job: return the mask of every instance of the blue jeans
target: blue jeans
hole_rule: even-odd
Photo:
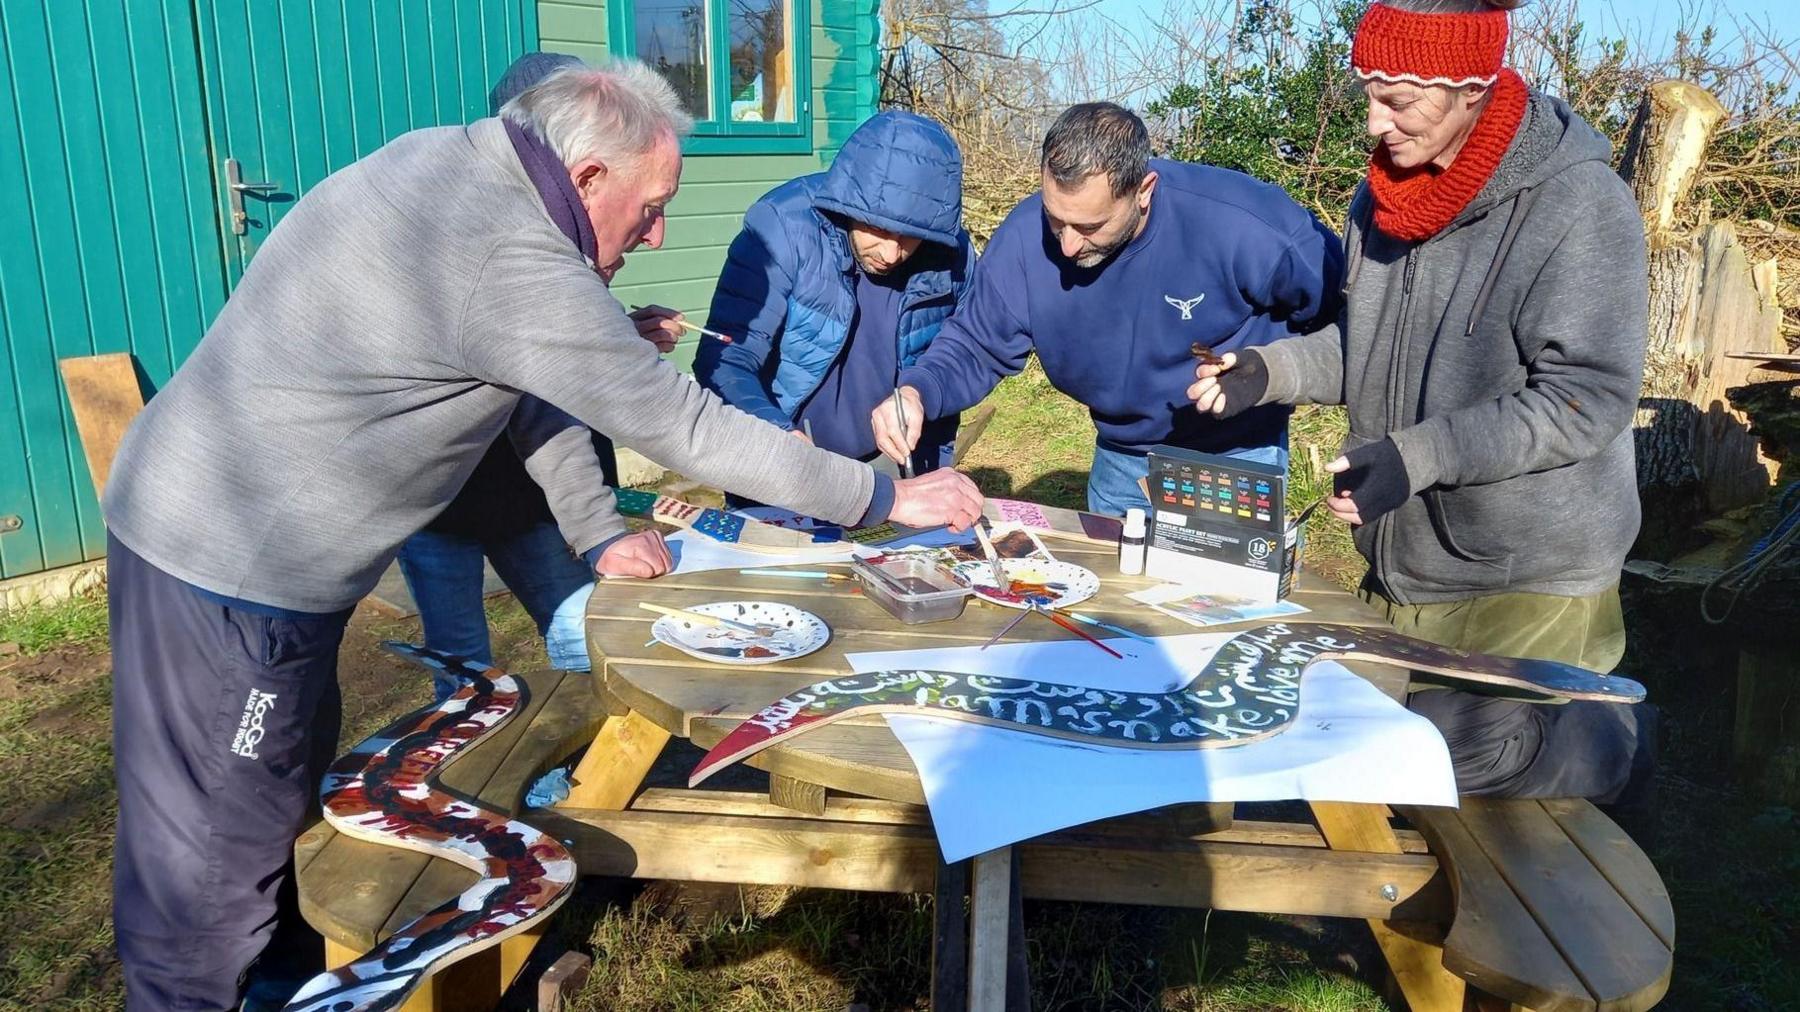
[[[1127,453],[1096,444],[1087,490],[1089,512],[1122,517],[1128,508],[1143,509],[1150,516],[1150,507],[1138,483],[1148,475],[1148,457]],[[1289,457],[1285,427],[1279,445],[1252,448],[1225,452],[1224,456],[1287,468]]]
[[[558,608],[573,595],[590,590],[595,579],[585,563],[573,555],[555,524],[542,522],[517,535],[485,540],[425,530],[415,534],[403,544],[398,559],[404,578],[419,608],[426,646],[491,665],[492,653],[482,591],[484,554],[547,639]],[[567,648],[568,636],[556,637],[561,649],[552,652],[551,665],[564,670],[588,670],[589,664],[584,648],[572,654]],[[438,700],[455,691],[456,681],[448,676],[433,674]]]

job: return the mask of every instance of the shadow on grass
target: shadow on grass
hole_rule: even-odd
[[[1086,490],[1088,472],[1065,469],[1055,470],[1039,475],[1020,487],[1014,488],[1011,474],[999,468],[978,465],[966,472],[984,494],[991,497],[1019,499],[1054,506],[1083,510],[1087,509]]]
[[[879,1012],[929,1009],[932,909],[929,897],[745,888],[708,913],[673,915],[654,891],[575,902],[561,920],[594,924],[590,937],[564,941],[592,950],[595,972],[573,1009],[680,1010],[842,1009],[854,1002]],[[1110,1012],[1114,1010],[1203,1009],[1231,1012],[1277,1008],[1373,1011],[1387,1008],[1363,974],[1377,965],[1371,944],[1355,940],[1360,923],[1053,902],[1027,902],[1026,919],[1033,1009],[1043,1012]]]
[[[1731,762],[1739,641],[1726,634],[1695,635],[1703,627],[1691,598],[1655,596],[1627,580],[1624,597],[1629,637],[1627,654],[1619,669],[1646,684],[1650,697],[1663,711],[1656,836],[1645,849],[1670,892],[1677,923],[1674,974],[1663,1008],[1743,1010],[1800,1009],[1800,880],[1800,819],[1793,807],[1743,788]]]

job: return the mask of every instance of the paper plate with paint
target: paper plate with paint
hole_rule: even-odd
[[[1001,559],[1001,566],[1009,587],[997,588],[994,584],[991,564],[986,561],[960,563],[953,568],[958,577],[969,583],[977,596],[993,603],[1021,609],[1032,607],[1059,608],[1073,605],[1091,598],[1099,589],[1099,578],[1090,570],[1068,562],[1028,558],[1024,559]]]
[[[815,614],[789,605],[764,601],[736,601],[695,605],[685,610],[722,619],[732,625],[714,625],[675,616],[663,616],[650,627],[654,639],[700,659],[735,665],[768,664],[804,656],[821,648],[830,638],[829,626]]]

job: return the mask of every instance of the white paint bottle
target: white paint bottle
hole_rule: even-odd
[[[1129,508],[1126,513],[1120,543],[1119,570],[1122,575],[1138,575],[1142,573],[1145,559],[1146,519],[1144,510],[1136,508]]]

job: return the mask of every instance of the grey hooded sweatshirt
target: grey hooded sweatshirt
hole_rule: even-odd
[[[1639,394],[1647,331],[1647,265],[1642,220],[1627,187],[1610,168],[1609,142],[1558,100],[1533,91],[1525,120],[1487,186],[1449,227],[1421,244],[1395,240],[1372,227],[1373,202],[1365,184],[1353,200],[1344,248],[1349,258],[1346,309],[1339,326],[1261,348],[1270,378],[1263,402],[1345,404],[1350,420],[1346,451],[1391,436],[1404,460],[1412,495],[1402,507],[1356,529],[1355,543],[1370,564],[1373,587],[1400,604],[1440,603],[1507,591],[1583,597],[1614,585],[1640,524],[1631,423]]]
[[[275,228],[197,349],[131,426],[118,452],[104,501],[107,524],[121,541],[158,569],[215,594],[289,610],[323,614],[351,606],[373,587],[402,541],[445,508],[495,437],[506,431],[574,548],[585,551],[626,529],[594,457],[588,425],[694,478],[846,525],[860,520],[879,494],[870,467],[804,444],[720,401],[658,358],[599,276],[553,223],[497,118],[408,133],[310,189]]]

